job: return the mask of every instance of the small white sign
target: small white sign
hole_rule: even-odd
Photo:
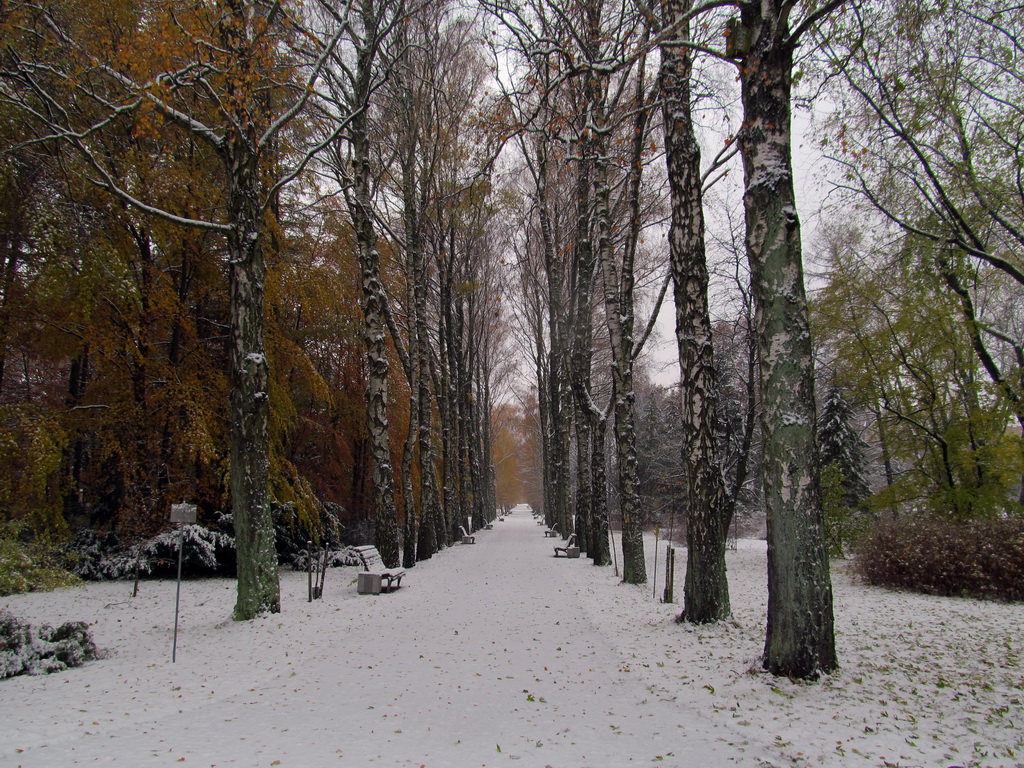
[[[176,523],[190,524],[195,523],[197,514],[197,508],[195,504],[181,503],[181,504],[171,504],[170,521]]]

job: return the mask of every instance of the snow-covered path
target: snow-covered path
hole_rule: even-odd
[[[425,766],[429,768],[513,765],[560,768],[609,767],[654,763],[705,768],[761,765],[757,750],[730,744],[695,711],[680,703],[660,700],[581,611],[580,594],[564,570],[590,568],[588,561],[552,557],[555,540],[547,539],[528,513],[520,512],[477,534],[476,545],[458,545],[410,571],[396,594],[356,595],[353,568],[330,571],[323,600],[306,603],[304,574],[282,573],[283,613],[242,624],[228,620],[234,595],[232,582],[184,583],[177,663],[169,663],[174,583],[144,583],[141,597],[128,601],[128,584],[97,584],[71,591],[76,598],[63,615],[47,614],[38,599],[6,598],[2,604],[31,621],[90,620],[98,644],[113,651],[109,659],[58,675],[4,681],[0,696],[0,764],[31,767],[76,765],[329,766]]]

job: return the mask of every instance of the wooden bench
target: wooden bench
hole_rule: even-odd
[[[460,531],[462,535],[462,544],[475,544],[475,536],[469,535],[463,526],[460,526]]]
[[[558,526],[556,522],[551,528],[544,531],[545,537],[555,537],[559,536]]]
[[[565,554],[567,558],[579,558],[579,548],[575,544],[577,536],[574,532],[570,536],[565,545],[561,547],[557,546],[554,547],[554,556],[558,557],[560,552]]]
[[[369,545],[353,548],[364,564],[364,572],[358,575],[358,593],[363,594],[375,594],[385,591],[392,591],[400,587],[400,581],[405,572],[405,568],[388,568],[384,563],[379,552],[375,546]]]

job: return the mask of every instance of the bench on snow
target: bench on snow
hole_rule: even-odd
[[[559,536],[558,528],[558,524],[556,523],[548,529],[544,531],[544,537],[555,537]]]
[[[580,554],[579,547],[575,546],[577,536],[574,532],[570,536],[565,545],[561,547],[557,546],[554,547],[554,556],[558,557],[560,552],[565,554],[567,558],[578,558]]]
[[[475,536],[469,535],[463,526],[460,526],[460,531],[462,535],[462,544],[475,544]]]
[[[390,568],[386,567],[377,548],[371,545],[353,548],[364,564],[364,572],[359,573],[357,579],[357,593],[362,594],[378,594],[384,591],[392,591],[400,587],[400,581],[405,572],[404,568]]]

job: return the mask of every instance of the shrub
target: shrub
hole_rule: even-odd
[[[329,560],[330,566],[359,564],[358,556],[353,563],[353,554],[345,554],[343,548],[338,548],[343,528],[338,518],[343,511],[339,505],[328,503],[320,504],[320,519],[312,523],[303,520],[298,513],[295,504],[272,502],[271,507],[275,528],[276,544],[279,565],[286,565],[299,570],[306,570],[308,558],[307,554],[308,542],[312,541],[316,547],[326,546],[331,553]]]
[[[133,578],[137,568],[140,575],[158,577],[175,577],[177,573],[178,549],[181,534],[176,527],[132,547],[123,547],[117,536],[111,532],[102,536],[95,531],[87,529],[78,531],[62,553],[67,569],[85,580],[127,579]],[[235,550],[233,538],[226,533],[195,524],[184,525],[184,544],[182,570],[184,576],[194,577],[235,574]]]
[[[37,555],[33,556],[25,545],[14,540],[0,537],[0,596],[39,591],[47,591],[75,584],[79,581],[74,575],[61,568],[45,563],[45,559]]]
[[[869,518],[862,505],[851,505],[849,501],[850,495],[844,491],[843,476],[837,463],[832,463],[822,467],[821,476],[822,498],[826,539],[826,544],[831,557],[845,557],[846,552],[855,547],[863,536],[867,527]]]
[[[60,556],[65,568],[84,580],[93,581],[122,578],[134,570],[134,564],[129,565],[129,557],[119,557],[121,550],[120,542],[117,536],[112,532],[102,536],[93,529],[79,529],[73,536],[70,542],[61,549]]]
[[[343,546],[339,548],[328,548],[327,557],[327,567],[358,566],[362,566],[363,561],[353,547]],[[303,549],[289,561],[289,565],[295,570],[306,571],[309,565],[307,552]],[[320,564],[318,560],[314,559],[314,565]],[[316,549],[314,544],[314,554]]]
[[[910,518],[877,523],[861,544],[857,556],[857,570],[869,584],[912,590],[931,594],[964,596],[1011,601],[1024,601],[1024,519],[1018,518],[976,520],[964,523],[934,518]]]
[[[8,611],[0,610],[0,679],[23,674],[40,675],[80,666],[86,662],[101,657],[88,630],[88,625],[83,622],[68,622],[55,629],[48,625],[42,625],[37,629],[21,621]]]
[[[147,564],[145,573],[158,577],[176,577],[177,573],[179,543],[183,540],[184,544],[182,552],[182,574],[190,576],[211,576],[221,574],[221,562],[225,550],[234,551],[234,539],[224,533],[206,528],[197,524],[185,524],[180,532],[177,528],[163,532],[145,542],[142,548],[142,559]]]

